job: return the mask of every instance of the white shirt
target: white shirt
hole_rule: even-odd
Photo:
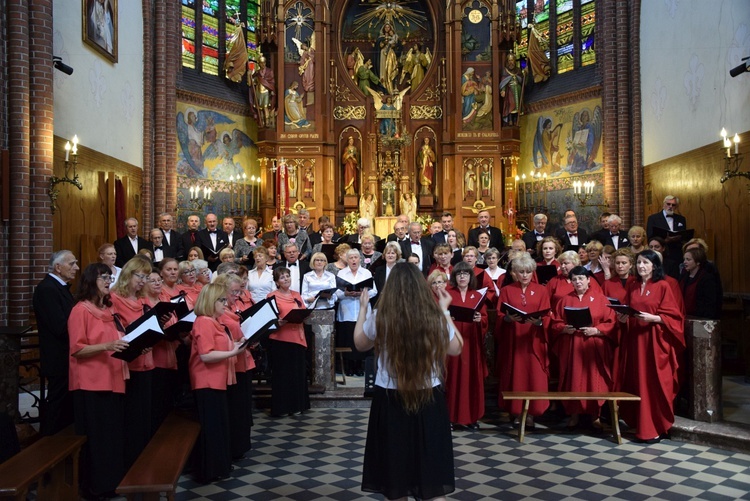
[[[379,357],[375,384],[383,388],[390,389],[397,389],[397,380],[391,376],[388,371],[387,356],[386,352],[382,351]],[[376,321],[377,309],[371,313],[368,311],[367,317],[363,326],[363,330],[366,337],[372,341],[376,338]],[[435,387],[441,384],[436,370],[432,375],[431,386]],[[448,344],[454,337],[455,331],[449,322],[448,327]]]
[[[166,243],[166,245],[171,246],[171,230],[168,231],[162,230],[162,232],[164,236],[164,240]]]
[[[670,231],[674,231],[674,216],[672,215],[668,215],[666,211],[662,210],[663,214],[668,224]]]
[[[336,287],[336,277],[332,272],[324,271],[320,278],[315,271],[310,271],[303,276],[301,295],[305,301],[308,307],[315,304],[314,309],[325,309],[333,307],[337,297],[334,293],[329,299],[321,299],[317,301],[307,301],[310,297],[315,296],[318,291],[334,288]]]
[[[161,248],[157,249],[155,247],[154,252],[154,262],[157,263],[163,260],[164,254],[163,256],[163,251]]]
[[[295,291],[299,293],[301,292],[300,287],[300,272],[299,261],[294,262],[296,263],[290,264],[288,262],[286,267],[290,270],[290,274],[291,282],[290,289]]]
[[[353,297],[345,296],[344,291],[338,290],[336,293],[339,304],[337,315],[337,321],[342,322],[347,321],[356,322],[359,311],[359,297]],[[353,284],[356,284],[372,277],[371,272],[361,267],[357,271],[356,275],[352,273],[351,268],[347,267],[339,272],[338,276]],[[368,292],[368,297],[373,298],[377,293],[376,287],[373,282],[373,287]],[[368,306],[368,312],[370,307]]]
[[[133,247],[135,253],[138,254],[139,249],[138,248],[138,237],[132,238],[128,236],[130,242],[132,247]]]
[[[254,302],[258,302],[266,298],[267,294],[277,289],[276,288],[272,272],[267,266],[259,278],[256,268],[252,270],[248,273],[248,289]]]
[[[418,255],[420,259],[419,263],[419,267],[420,271],[424,271],[424,259],[421,242],[419,243],[421,244],[414,244],[416,243],[410,241],[411,251],[413,253]],[[407,258],[410,256],[406,256]]]

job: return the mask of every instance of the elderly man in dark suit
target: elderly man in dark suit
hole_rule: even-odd
[[[628,238],[628,232],[620,229],[622,224],[622,219],[617,215],[614,214],[609,216],[607,221],[608,229],[607,233],[600,242],[604,245],[611,245],[617,250],[630,246],[630,242]]]
[[[200,246],[211,271],[214,272],[220,263],[219,257],[219,253],[230,244],[226,232],[218,228],[218,218],[214,213],[208,213],[204,220],[206,227],[196,233],[196,244]]]
[[[138,235],[138,228],[139,224],[136,218],[127,218],[124,223],[126,231],[126,235],[119,239],[115,240],[114,245],[117,255],[115,265],[121,268],[133,257],[141,250],[150,248],[149,242]]]
[[[564,220],[564,226],[558,230],[555,236],[560,241],[564,251],[571,250],[577,251],[581,246],[585,246],[589,241],[588,233],[583,229],[579,228],[577,218],[575,215],[567,215]]]
[[[191,247],[200,245],[198,238],[198,232],[200,229],[200,218],[196,215],[190,215],[187,219],[187,230],[182,235],[182,246],[183,254],[182,259],[185,259]]]
[[[422,236],[422,226],[417,221],[409,224],[409,242],[406,244],[402,244],[402,254],[405,249],[409,251],[403,256],[406,260],[412,254],[417,254],[420,258],[419,268],[426,277],[433,261],[433,251],[436,244],[430,235]]]
[[[182,235],[174,229],[173,230],[174,220],[171,214],[165,212],[159,215],[159,227],[162,232],[163,236],[162,244],[164,245],[168,257],[172,257],[178,260],[183,260],[186,253],[183,246]]]
[[[504,249],[504,241],[502,232],[500,229],[490,225],[490,214],[488,210],[480,210],[477,216],[479,226],[470,230],[469,231],[467,245],[477,247],[479,246],[478,237],[479,231],[483,229],[488,232],[490,238],[489,247],[493,247],[499,250]]]
[[[222,227],[223,231],[227,234],[229,243],[228,247],[233,248],[235,242],[244,237],[243,233],[240,228],[236,228],[236,224],[234,218],[230,217],[225,217],[222,221]]]
[[[303,278],[305,274],[311,270],[308,261],[299,261],[300,252],[296,243],[290,242],[284,244],[282,251],[284,256],[284,260],[277,261],[272,268],[276,269],[284,266],[290,270],[291,284],[290,289],[300,292]]]
[[[675,196],[669,195],[664,198],[662,211],[656,213],[649,216],[647,220],[647,236],[650,240],[655,234],[655,228],[660,228],[664,230],[677,231],[683,231],[687,230],[687,223],[685,217],[675,212],[679,206],[679,199]],[[682,237],[678,235],[665,237],[670,258],[679,261],[682,257]]]
[[[536,258],[536,244],[546,237],[551,235],[546,232],[546,228],[548,217],[544,214],[535,214],[533,220],[534,226],[534,230],[528,231],[523,235],[522,239],[526,246],[527,250],[532,257]]]
[[[39,333],[41,375],[47,379],[47,394],[41,408],[41,434],[52,435],[65,428],[73,422],[73,411],[72,396],[68,390],[68,375],[70,351],[67,322],[75,301],[70,291],[70,284],[79,269],[76,258],[70,250],[61,250],[53,254],[50,259],[48,275],[37,285],[33,295],[33,305]]]

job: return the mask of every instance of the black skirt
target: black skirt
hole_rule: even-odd
[[[130,468],[153,436],[152,407],[152,392],[153,370],[146,371],[130,371],[130,377],[126,382],[125,405],[125,434],[127,438],[125,445],[125,463],[126,469]]]
[[[231,470],[231,453],[229,415],[227,400],[227,391],[206,388],[194,390],[197,410],[201,427],[198,444],[198,480],[205,482],[228,477]]]
[[[252,419],[250,393],[248,389],[250,378],[248,372],[236,372],[237,384],[227,386],[227,395],[229,414],[231,445],[231,455],[233,459],[240,457],[251,448],[251,433]]]
[[[376,386],[369,419],[363,469],[362,491],[380,493],[389,499],[410,496],[425,499],[447,495],[455,490],[453,449],[447,405],[443,390],[439,388],[433,388],[433,401],[414,414],[407,414],[396,391]]]
[[[270,362],[272,367],[271,394],[271,416],[280,416],[300,412],[310,409],[310,404],[306,374],[306,366],[305,362],[306,348],[300,344],[274,340],[270,340],[269,345]]]
[[[97,391],[77,390],[72,392],[74,401],[75,427],[76,434],[87,436],[87,440],[82,449],[80,461],[80,481],[82,494],[86,496],[99,496],[113,493],[125,475],[124,454],[125,443],[124,424],[124,414],[125,398],[124,394],[107,391]]]

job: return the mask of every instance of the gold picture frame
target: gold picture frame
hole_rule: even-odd
[[[118,0],[82,0],[82,31],[84,43],[113,63],[118,63]]]

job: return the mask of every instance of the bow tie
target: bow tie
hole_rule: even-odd
[[[416,241],[412,240],[411,243],[413,245],[421,245],[421,242],[420,241]]]
[[[578,235],[577,231],[576,233],[568,233],[569,237],[577,237]]]
[[[211,234],[216,234],[217,232],[217,230],[208,230],[208,233]]]
[[[619,237],[619,234],[617,233],[611,233],[611,237]]]
[[[163,250],[163,246],[157,246],[159,247],[154,247],[154,250]]]
[[[296,262],[294,263],[288,263],[288,267],[295,267],[299,264]]]
[[[673,215],[667,215],[664,217],[671,219],[673,218]]]

